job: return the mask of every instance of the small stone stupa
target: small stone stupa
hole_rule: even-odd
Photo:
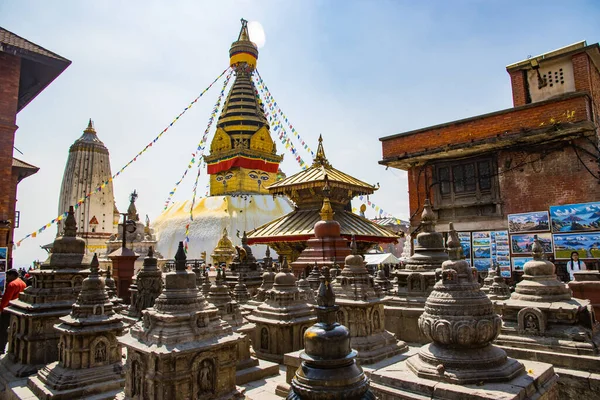
[[[488,274],[481,289],[491,300],[504,300],[510,298],[511,294],[509,286],[505,282],[503,277],[499,275],[499,269],[497,264],[488,270]]]
[[[82,288],[70,314],[60,318],[61,323],[54,327],[60,334],[58,361],[49,364],[40,370],[37,375],[29,378],[28,387],[41,399],[69,399],[94,397],[95,398],[113,398],[124,387],[124,369],[121,346],[116,337],[122,334],[124,327],[121,316],[114,312],[113,305],[108,296],[103,279],[99,276],[98,257],[94,253],[89,276],[82,282]]]
[[[302,365],[297,370],[292,382],[288,400],[331,400],[344,399],[367,400],[376,399],[369,389],[369,382],[362,369],[356,362],[356,351],[351,349],[351,335],[346,327],[336,322],[336,314],[339,307],[335,305],[335,297],[330,280],[328,268],[324,266],[322,281],[318,290],[316,311],[317,315],[317,322],[304,333],[305,350],[301,352]]]
[[[154,255],[153,247],[149,247],[147,255],[144,259],[142,268],[138,271],[133,284],[130,290],[131,294],[131,303],[125,315],[130,319],[137,320],[141,318],[142,310],[152,307],[156,299],[160,294],[162,290],[162,274],[158,267],[157,260]]]
[[[245,303],[240,306],[248,312],[252,312],[266,300],[266,295],[268,290],[272,289],[274,281],[275,275],[272,269],[273,262],[266,264],[265,262],[265,270],[262,275],[262,282],[261,286],[257,289],[256,294],[252,297]],[[269,248],[267,246],[267,252],[269,252]]]
[[[389,399],[392,393],[399,398],[431,398],[468,400],[473,399],[521,399],[525,398],[554,399],[557,376],[551,365],[538,363],[529,366],[527,377],[523,363],[507,357],[506,352],[491,343],[500,333],[501,320],[495,312],[491,301],[480,289],[475,270],[462,258],[462,249],[456,232],[451,225],[447,246],[451,258],[442,264],[438,280],[427,300],[424,313],[419,319],[419,325],[423,332],[432,342],[423,346],[417,354],[402,362],[377,370],[371,375],[372,383],[376,395],[383,399]]]
[[[405,262],[405,268],[396,270],[395,275],[398,286],[397,296],[389,297],[385,299],[386,317],[386,326],[402,340],[415,343],[424,343],[428,341],[422,334],[418,325],[418,318],[423,313],[425,302],[435,283],[435,270],[441,267],[442,263],[447,260],[448,256],[444,248],[444,240],[442,234],[435,231],[436,218],[428,199],[426,199],[421,217],[421,231],[416,235],[417,244],[414,250],[414,254]]]
[[[231,240],[228,236],[227,228],[224,228],[222,236],[214,250],[211,256],[214,265],[219,265],[224,264],[229,265],[233,260],[236,254],[236,250]]]
[[[77,230],[73,207],[70,206],[67,218],[64,222],[64,235],[55,239],[52,252],[46,261],[41,264],[40,268],[30,271],[33,283],[22,292],[17,300],[12,301],[7,310],[11,315],[8,348],[8,353],[1,363],[19,378],[36,373],[40,367],[58,360],[58,343],[60,334],[54,327],[61,317],[68,315],[80,291],[84,278],[88,275],[92,255],[85,255],[85,240],[75,235]],[[0,380],[12,379],[8,373],[1,372]]]
[[[311,287],[309,283],[305,278],[304,280],[304,272],[302,272],[300,278],[297,282],[297,286],[301,294],[301,295],[306,302],[310,304],[316,304],[315,301],[316,300],[315,296],[315,292]]]
[[[376,274],[376,276],[374,280],[375,284],[379,287],[379,291],[380,291],[382,295],[385,295],[394,288],[392,284],[387,277],[385,273],[385,271],[382,265],[379,265],[378,270]]]
[[[384,305],[382,299],[376,292],[373,277],[368,273],[362,256],[357,253],[356,243],[353,236],[351,246],[352,254],[346,257],[345,265],[337,279],[332,283],[333,289],[337,294],[337,303],[339,307],[337,314],[338,322],[348,327],[351,336],[350,343],[351,347],[357,351],[357,360],[362,365],[372,364],[387,358],[392,357],[408,350],[407,346],[403,341],[398,341],[394,335],[385,329]]]
[[[229,266],[230,272],[227,277],[226,282],[232,290],[238,282],[240,274],[251,296],[255,295],[262,282],[262,273],[249,245],[246,232],[244,231],[241,240],[241,246],[234,246],[237,253],[233,260]]]
[[[502,331],[496,343],[502,346],[511,356],[551,363],[558,367],[600,373],[600,330],[592,307],[589,301],[571,297],[571,291],[568,286],[558,280],[555,271],[555,264],[543,258],[543,249],[536,236],[532,248],[534,260],[524,263],[522,281],[517,284],[514,292],[509,299],[496,304],[503,321]]]
[[[322,206],[320,212],[320,220],[314,226],[314,237],[307,240],[307,246],[298,257],[291,265],[293,271],[304,271],[308,273],[306,269],[313,265],[313,269],[306,278],[315,291],[319,286],[320,267],[325,266],[332,267],[338,259],[342,259],[350,254],[347,240],[341,237],[341,227],[340,223],[334,220],[334,211],[330,202],[331,190],[328,175],[324,175],[324,185],[322,189],[323,199]]]
[[[253,340],[254,348],[257,357],[282,364],[284,354],[302,349],[304,347],[303,338],[304,331],[316,320],[312,306],[302,299],[296,283],[296,278],[290,271],[286,256],[284,258],[280,271],[276,274],[272,289],[267,290],[265,302],[258,306],[255,311],[247,316],[248,320],[256,324],[255,336]]]
[[[125,388],[125,398],[145,400],[190,399],[208,398],[213,399],[232,399],[243,398],[236,388],[235,377],[238,343],[242,340],[241,335],[233,332],[231,326],[218,316],[218,309],[206,302],[196,286],[196,277],[194,273],[186,270],[186,255],[181,241],[175,259],[175,270],[165,274],[164,289],[151,308],[142,311],[142,320],[134,325],[127,334],[118,339],[127,349],[127,370]]]
[[[112,267],[108,266],[107,270],[105,272],[104,282],[105,286],[109,299],[113,305],[113,311],[118,314],[126,308],[126,306],[121,298],[118,297],[117,292],[116,283],[112,275]]]
[[[246,285],[245,285],[241,274],[239,275],[238,276],[238,282],[234,288],[233,291],[233,298],[239,305],[246,303],[250,298]]]

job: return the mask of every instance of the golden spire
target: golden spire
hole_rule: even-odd
[[[84,131],[84,132],[89,133],[96,133],[93,123],[92,119],[90,117],[87,128]]]
[[[329,184],[328,177],[326,174],[324,180],[326,185],[322,188],[324,197],[323,204],[320,212],[321,220],[325,221],[329,221],[333,220],[334,213],[330,203],[330,198],[329,200],[330,193],[330,189]]]
[[[322,135],[320,135],[319,138],[319,142],[317,150],[316,155],[313,162],[313,166],[318,166],[331,167],[331,165],[327,159],[325,155],[325,154],[322,142],[323,142]]]
[[[255,69],[258,57],[258,48],[250,39],[247,24],[248,21],[242,18],[241,21],[242,26],[238,37],[237,41],[233,42],[230,49],[230,67],[237,69],[242,67],[247,68],[251,71]]]

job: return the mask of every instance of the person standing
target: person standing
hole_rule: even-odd
[[[579,255],[577,251],[573,251],[571,254],[569,262],[567,264],[567,270],[569,274],[570,280],[573,281],[574,279],[574,274],[572,273],[579,271],[586,270],[587,268],[584,262],[579,259]]]
[[[10,323],[10,314],[5,310],[11,300],[17,299],[19,295],[26,287],[26,285],[24,281],[20,279],[18,270],[11,269],[6,272],[6,288],[3,296],[0,302],[0,354],[4,354],[8,338],[8,330]]]

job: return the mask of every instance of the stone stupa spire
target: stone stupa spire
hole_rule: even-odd
[[[441,278],[435,285],[425,304],[425,310],[419,319],[419,326],[425,336],[432,342],[423,346],[418,354],[408,359],[407,364],[418,377],[464,385],[467,384],[509,381],[525,371],[523,365],[516,360],[508,358],[504,350],[491,343],[500,334],[501,320],[496,313],[490,300],[480,289],[476,276],[467,262],[461,258],[461,246],[457,233],[451,224],[447,245],[450,259],[442,263]]]
[[[369,388],[369,382],[362,369],[356,362],[356,351],[351,349],[350,333],[346,327],[336,322],[336,314],[339,308],[335,303],[335,295],[332,288],[328,268],[324,266],[322,280],[318,289],[316,313],[318,321],[306,331],[304,335],[305,350],[301,352],[302,365],[297,370],[292,382],[288,400],[320,400],[339,399],[374,400],[375,397]]]

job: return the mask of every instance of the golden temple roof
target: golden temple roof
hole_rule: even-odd
[[[359,194],[372,194],[378,188],[353,177],[333,167],[326,157],[324,152],[322,135],[320,136],[316,155],[312,165],[308,168],[293,175],[279,181],[267,188],[271,194],[288,194],[289,191],[305,188],[324,187],[325,178],[327,175],[330,187],[342,187],[356,192],[353,197]]]
[[[298,209],[248,232],[248,244],[258,244],[278,242],[305,241],[314,236],[314,225],[321,220],[319,209],[302,210]],[[370,241],[383,243],[388,242],[395,242],[398,237],[392,231],[380,226],[365,218],[348,211],[342,210],[334,212],[333,219],[339,223],[341,227],[341,235],[349,240],[353,234],[358,241]]]

